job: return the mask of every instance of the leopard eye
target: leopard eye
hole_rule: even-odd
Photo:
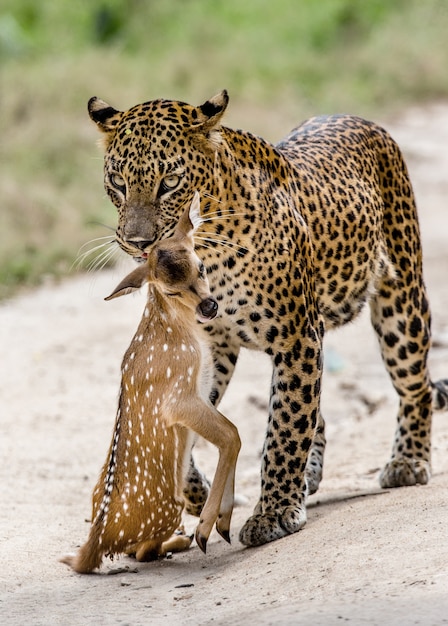
[[[169,189],[174,189],[178,185],[180,181],[180,177],[176,175],[170,175],[172,176],[168,176],[163,179],[163,184]]]
[[[172,174],[174,175],[169,175],[164,178],[161,182],[158,192],[158,197],[173,190],[178,186],[180,182],[182,177],[180,175],[176,175]]]
[[[112,173],[109,177],[110,182],[112,186],[122,191],[125,189],[126,185],[124,178],[119,174],[117,173]]]

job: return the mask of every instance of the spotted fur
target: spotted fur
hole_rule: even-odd
[[[234,476],[240,442],[237,430],[209,401],[209,383],[210,355],[197,323],[212,320],[219,306],[211,296],[204,266],[194,252],[193,230],[199,210],[199,198],[196,193],[190,209],[183,214],[173,237],[154,245],[145,262],[122,281],[107,300],[131,292],[149,282],[147,303],[136,333],[123,358],[121,383],[114,432],[108,455],[92,496],[92,522],[88,539],[76,555],[64,557],[63,561],[79,573],[88,573],[99,567],[104,554],[133,553],[139,561],[152,560],[171,551],[187,550],[192,539],[182,534],[172,535],[180,525],[184,502],[182,494],[185,473],[188,467],[195,432],[218,447],[219,457],[216,472],[195,532],[197,544],[205,553],[208,538],[214,524],[223,538],[230,542],[229,529],[233,506]]]
[[[308,492],[315,492],[321,479],[325,443],[324,422],[319,410],[324,332],[353,320],[368,301],[385,365],[399,397],[398,424],[390,460],[379,476],[383,488],[428,482],[430,475],[430,438],[432,409],[447,406],[447,381],[431,382],[426,361],[430,343],[430,313],[422,272],[422,253],[414,195],[401,151],[386,131],[370,121],[347,115],[313,118],[302,124],[276,146],[246,132],[222,127],[221,119],[229,101],[226,91],[197,107],[177,101],[154,100],[121,112],[95,97],[89,101],[89,115],[103,133],[105,152],[105,188],[118,210],[117,242],[127,253],[138,258],[157,241],[170,236],[182,211],[196,188],[201,192],[201,212],[204,222],[195,235],[196,250],[206,265],[212,293],[220,304],[220,318],[206,328],[212,344],[215,368],[212,401],[218,403],[232,375],[241,346],[265,352],[272,357],[273,371],[269,416],[261,469],[261,495],[253,515],[242,528],[239,539],[246,545],[259,545],[299,530],[306,522],[305,499]],[[201,477],[193,466],[189,474],[195,486]]]

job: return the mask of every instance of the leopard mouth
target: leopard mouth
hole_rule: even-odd
[[[136,263],[141,264],[146,262],[149,256],[149,253],[145,252],[141,252],[143,253],[137,255],[135,254],[135,250],[133,250],[132,253],[129,253],[129,250],[127,254],[131,254],[131,255],[133,259]]]
[[[117,237],[116,240],[121,249],[127,254],[132,257],[138,263],[142,263],[146,261],[148,257],[149,251],[156,241],[155,236],[152,240],[134,241],[129,241],[123,240]]]

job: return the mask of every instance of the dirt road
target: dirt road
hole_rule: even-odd
[[[238,466],[237,491],[244,503],[235,510],[231,547],[213,533],[206,557],[196,547],[167,561],[138,565],[126,558],[104,563],[103,575],[77,576],[57,559],[74,548],[87,537],[91,491],[108,449],[115,413],[120,362],[143,308],[143,294],[106,303],[102,300],[124,273],[124,267],[94,276],[79,276],[60,285],[44,287],[0,305],[0,412],[1,488],[0,531],[2,565],[0,572],[0,624],[15,625],[156,625],[325,624],[448,625],[448,414],[435,415],[433,435],[433,479],[428,486],[379,491],[378,471],[388,458],[395,425],[396,399],[384,371],[367,317],[327,337],[323,408],[329,429],[324,480],[318,493],[310,498],[308,524],[300,533],[257,549],[244,549],[237,541],[239,527],[250,514],[258,496],[260,455],[265,426],[270,372],[269,361],[261,354],[243,353],[229,391],[221,405],[224,413],[238,425],[243,444]],[[425,256],[425,273],[432,306],[435,343],[431,356],[432,378],[448,377],[448,104],[411,110],[403,118],[386,124],[406,153],[418,198]],[[200,444],[195,457],[211,476],[217,455],[208,445]],[[194,528],[195,519],[187,518],[187,530]]]

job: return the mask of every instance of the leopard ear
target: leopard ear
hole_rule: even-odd
[[[102,132],[108,133],[114,130],[120,120],[122,113],[112,107],[104,101],[96,97],[92,97],[88,103],[88,110],[90,117],[97,125]]]
[[[228,91],[224,90],[223,91],[211,98],[195,109],[195,114],[196,120],[193,125],[193,129],[206,131],[207,132],[214,128],[218,127],[226,109],[229,101]]]

